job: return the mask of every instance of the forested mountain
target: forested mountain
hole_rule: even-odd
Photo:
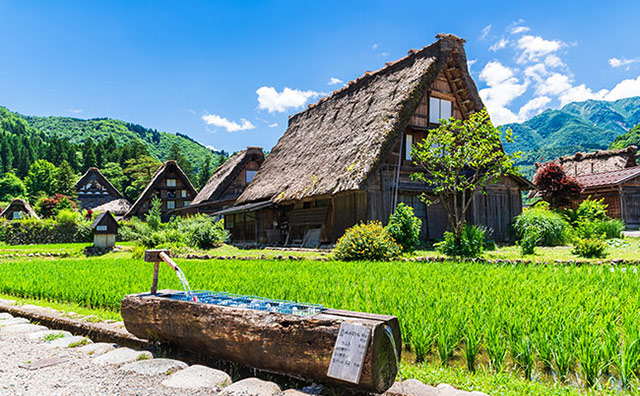
[[[510,152],[523,151],[522,157],[518,163],[526,175],[531,176],[534,163],[581,151],[591,151],[608,148],[617,137],[624,134],[640,122],[640,97],[632,97],[609,102],[593,100],[570,103],[558,110],[547,110],[525,122],[518,124],[509,124],[502,126],[511,128],[516,138],[514,143],[505,144],[505,149]],[[620,140],[619,145],[624,144]]]

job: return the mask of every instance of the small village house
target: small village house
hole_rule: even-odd
[[[94,247],[101,249],[112,248],[115,246],[118,224],[116,220],[110,212],[106,211],[99,214],[90,226],[94,234]]]
[[[637,229],[640,225],[640,166],[637,166],[636,160],[637,146],[630,146],[624,149],[612,150],[600,150],[589,153],[577,153],[573,155],[561,157],[553,161],[561,165],[567,175],[575,177],[584,187],[582,194],[572,201],[571,207],[576,207],[585,199],[590,197],[596,199],[604,199],[604,203],[608,206],[608,215],[613,218],[621,219],[626,223],[628,228]]]
[[[5,218],[9,220],[17,220],[22,219],[28,217],[39,219],[39,217],[26,200],[22,199],[13,199],[10,203],[0,214],[0,218]]]
[[[96,212],[109,211],[117,216],[121,216],[125,215],[131,206],[130,202],[120,193],[106,177],[102,174],[98,168],[90,167],[74,185],[77,191],[79,204],[82,209],[90,209]]]
[[[386,223],[397,202],[404,202],[412,206],[423,222],[421,236],[425,239],[441,238],[448,224],[443,204],[426,206],[419,197],[427,189],[423,183],[413,181],[409,175],[421,169],[412,164],[410,152],[413,143],[420,140],[444,118],[466,119],[471,113],[482,110],[484,106],[469,72],[462,39],[443,33],[436,42],[420,50],[411,50],[405,58],[389,63],[378,71],[368,73],[290,118],[288,128],[234,206],[217,213],[224,216],[226,226],[236,244],[304,244],[310,246],[335,242],[347,228],[361,221],[378,220]],[[485,187],[486,196],[478,192],[468,213],[468,221],[491,229],[496,240],[507,240],[510,221],[522,210],[521,191],[531,185],[520,177],[504,177],[499,183]]]
[[[161,202],[161,210],[163,222],[169,219],[171,211],[188,206],[195,197],[197,193],[186,174],[184,173],[175,160],[170,160],[163,163],[154,174],[150,181],[138,198],[126,214],[124,218],[139,217],[144,217],[151,207],[153,198],[158,198]]]
[[[175,209],[173,213],[177,215],[185,215],[197,213],[201,213],[212,214],[220,210],[233,205],[237,199],[253,179],[265,159],[265,155],[261,147],[246,147],[248,148],[237,153],[230,158],[223,164],[215,170],[205,185],[189,205],[181,208]]]

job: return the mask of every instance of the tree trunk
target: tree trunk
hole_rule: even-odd
[[[163,297],[168,291],[163,291],[158,295],[141,294],[126,296],[122,301],[121,313],[127,330],[140,338],[165,342],[181,348],[245,366],[295,377],[310,379],[325,383],[357,388],[364,391],[382,393],[393,384],[397,371],[393,343],[385,333],[386,325],[391,329],[399,357],[401,350],[401,339],[397,317],[337,310],[326,310],[321,313],[308,317],[199,303],[185,302]],[[365,355],[361,376],[358,385],[328,377],[327,373],[340,326],[344,322],[366,326],[371,329],[371,335]]]

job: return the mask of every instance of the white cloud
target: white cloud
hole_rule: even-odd
[[[207,115],[203,115],[202,118],[207,125],[211,125],[224,128],[229,132],[241,131],[254,129],[255,127],[252,123],[244,118],[240,120],[240,123],[237,123],[220,116],[212,114]]]
[[[565,66],[561,59],[556,55],[555,54],[551,54],[545,57],[544,64],[550,67],[556,67]]]
[[[274,123],[267,125],[270,127],[268,128],[273,128],[278,126],[278,123]]]
[[[472,66],[476,64],[477,63],[477,59],[471,59],[473,60],[468,60],[467,62],[467,66],[469,70],[470,72],[472,67]]]
[[[609,59],[609,65],[614,68],[616,68],[629,65],[630,64],[640,61],[640,58],[631,59],[627,59],[623,57],[622,59],[614,58]]]
[[[481,89],[479,93],[487,108],[495,124],[501,124],[515,122],[519,120],[518,116],[506,107],[515,99],[522,95],[526,90],[528,85],[527,81],[522,83],[514,76],[514,71],[497,61],[491,61],[484,67],[479,76],[481,80],[487,84],[488,88]]]
[[[387,52],[383,52],[378,55],[381,57],[388,57],[390,54]]]
[[[335,77],[331,77],[328,83],[326,84],[330,85],[334,85],[343,83],[343,81]]]
[[[542,63],[538,63],[527,67],[524,71],[524,75],[528,78],[534,80],[538,83],[543,82],[544,78],[548,73],[546,66]]]
[[[530,118],[542,112],[547,105],[553,100],[546,96],[540,96],[532,99],[519,109],[518,118],[522,121]]]
[[[379,46],[379,44],[378,43],[374,43],[372,46],[373,51],[374,50],[378,48]]]
[[[542,95],[553,95],[557,96],[564,92],[565,92],[572,88],[570,77],[566,75],[558,73],[552,73],[550,76],[541,81],[536,89],[536,93]]]
[[[83,113],[84,110],[82,109],[70,109],[67,111],[74,114],[78,114]]]
[[[525,26],[516,26],[511,29],[511,34],[518,34],[526,32],[530,30],[530,28]]]
[[[565,44],[563,42],[555,40],[547,40],[539,36],[526,35],[520,38],[517,42],[517,46],[522,52],[518,60],[518,63],[523,63],[527,61],[534,61],[539,58],[557,51]]]
[[[491,23],[483,28],[481,33],[480,40],[484,40],[490,32],[492,27]]]
[[[616,100],[629,97],[636,96],[640,96],[640,75],[635,79],[628,79],[624,80],[617,84],[614,88],[609,91],[605,97],[606,100]]]
[[[211,145],[206,145],[206,149],[207,148],[212,151],[221,151],[219,150],[213,146]]]
[[[505,48],[509,42],[509,40],[505,38],[500,38],[499,40],[492,45],[489,49],[494,52],[496,52],[501,49]]]
[[[318,97],[320,93],[313,91],[303,91],[296,89],[291,89],[286,86],[282,92],[278,93],[275,88],[263,86],[259,88],[256,92],[258,95],[259,109],[267,110],[271,113],[276,112],[283,112],[290,108],[298,108],[302,106],[311,98]]]

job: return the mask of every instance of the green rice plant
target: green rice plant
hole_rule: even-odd
[[[424,322],[415,322],[411,332],[413,338],[411,338],[416,357],[416,362],[420,363],[425,361],[432,348],[437,336],[436,329],[432,322],[422,321]]]
[[[461,339],[460,330],[461,330],[455,318],[449,316],[438,322],[437,339],[437,349],[440,360],[443,366],[447,366],[450,360],[453,356],[453,354]]]
[[[485,339],[486,339],[486,348],[489,356],[491,367],[495,373],[502,372],[504,365],[508,347],[508,341],[504,331],[504,325],[498,321],[491,321],[487,328]]]
[[[572,340],[572,334],[567,332],[563,332],[556,335],[552,341],[551,352],[552,353],[553,365],[554,370],[560,382],[566,382],[569,373],[572,369],[574,365],[575,357],[574,344]]]
[[[587,387],[591,387],[594,386],[602,374],[607,365],[601,341],[592,331],[586,330],[580,335],[576,345],[577,359],[580,365],[582,379]]]
[[[532,380],[532,374],[535,363],[536,353],[535,347],[530,335],[521,328],[513,326],[510,332],[510,348],[512,357],[517,367],[522,370],[526,380]]]
[[[466,325],[463,331],[465,347],[464,352],[468,370],[471,372],[475,372],[476,361],[481,348],[483,344],[483,333],[481,329],[478,324],[471,322]]]
[[[536,351],[539,359],[543,364],[544,369],[548,372],[552,370],[553,366],[553,361],[552,344],[551,340],[554,335],[546,328],[541,329],[539,328],[533,333],[533,337]]]

